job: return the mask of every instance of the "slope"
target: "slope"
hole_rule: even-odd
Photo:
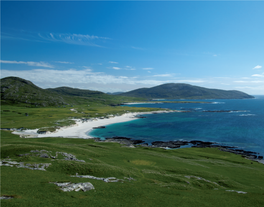
[[[254,98],[254,97],[240,91],[231,90],[231,91],[222,90],[216,89],[209,89],[192,85],[180,83],[168,83],[170,84],[165,84],[150,88],[142,88],[120,94],[120,95],[124,96],[137,97],[152,99],[154,98],[177,99],[235,99]]]
[[[19,103],[32,105],[37,106],[57,106],[67,104],[63,97],[58,94],[55,92],[47,91],[35,85],[31,82],[27,80],[21,78],[15,77],[9,77],[1,79],[1,103],[4,104],[17,104]]]
[[[99,104],[110,105],[119,105],[125,102],[129,102],[142,99],[127,97],[109,95],[99,91],[86,90],[74,88],[66,87],[62,87],[51,89],[43,89],[35,85],[31,82],[27,80],[21,78],[15,77],[7,77],[2,79],[1,80],[1,104],[10,105],[26,105],[32,107],[48,107],[52,106],[73,105],[79,105],[95,103]]]

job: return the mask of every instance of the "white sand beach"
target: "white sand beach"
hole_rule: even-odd
[[[81,138],[85,139],[94,138],[90,136],[86,133],[94,129],[93,128],[93,127],[106,126],[110,124],[125,122],[137,119],[139,119],[135,116],[145,114],[161,113],[165,113],[178,112],[176,111],[156,111],[154,112],[144,112],[130,113],[126,113],[120,116],[115,116],[110,118],[87,120],[89,121],[82,121],[81,119],[75,120],[76,124],[67,127],[63,127],[59,129],[54,132],[49,132],[45,134],[39,134],[37,133],[38,129],[31,130],[15,131],[13,133],[25,138],[36,138],[53,137],[74,138]]]

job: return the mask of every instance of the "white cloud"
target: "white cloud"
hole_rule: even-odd
[[[208,88],[215,88],[227,90],[235,90],[238,86],[245,92],[251,94],[263,94],[264,80],[261,78],[255,77],[251,77],[248,79],[244,79],[244,77],[238,78],[220,78],[214,77],[208,78],[194,79],[186,77],[177,78],[173,77],[176,74],[166,74],[143,76],[139,75],[130,77],[131,76],[117,76],[108,74],[101,72],[95,72],[85,65],[84,70],[73,69],[61,70],[49,69],[45,68],[29,70],[13,70],[1,69],[1,78],[12,76],[20,77],[31,81],[40,87],[45,88],[51,88],[65,86],[86,89],[103,91],[105,92],[126,91],[144,87],[151,87],[167,83],[187,83]]]
[[[153,70],[155,68],[141,68],[144,70]]]
[[[198,79],[200,80],[177,80],[177,82],[182,83],[203,83],[206,81],[202,80]]]
[[[54,66],[53,66],[48,63],[42,62],[43,61],[38,62],[28,61],[24,62],[26,61],[12,61],[4,60],[0,60],[0,63],[13,64],[25,64],[31,66],[45,67],[50,68],[54,68]]]
[[[118,62],[110,61],[109,62],[109,63],[116,64],[118,64]]]
[[[69,44],[73,44],[91,46],[93,46],[102,47],[94,42],[96,41],[111,39],[110,38],[106,37],[101,37],[93,35],[83,34],[64,34],[66,33],[59,34],[51,33],[44,35],[46,34],[42,34],[38,33],[38,37],[40,37],[40,38],[48,41],[59,42],[63,42]]]
[[[1,70],[1,76],[2,78],[10,76],[15,76],[29,80],[43,88],[52,87],[67,86],[74,87],[79,86],[79,88],[88,88],[85,86],[89,85],[90,86],[94,84],[98,84],[98,88],[102,87],[102,85],[111,84],[133,85],[134,88],[138,86],[138,84],[150,85],[160,84],[164,83],[162,81],[150,80],[138,80],[138,77],[116,76],[110,75],[103,73],[92,72],[90,69],[81,70],[71,69],[66,70],[42,69],[35,69],[31,70],[22,70],[24,71],[16,70]]]
[[[92,71],[92,69],[88,66],[83,66],[83,68],[84,68],[88,71]],[[77,69],[72,69],[75,70]]]
[[[47,42],[47,41],[54,42],[60,42],[68,44],[74,44],[78,45],[91,46],[102,47],[101,44],[107,42],[104,40],[111,40],[111,38],[85,34],[60,33],[51,33],[53,32],[45,33],[38,33],[29,31],[21,30],[13,30],[16,31],[12,34],[6,33],[2,33],[2,38],[9,38],[23,40],[28,41]]]
[[[259,65],[256,66],[252,69],[261,69],[263,67]]]
[[[254,74],[251,76],[256,77],[264,77],[264,73],[260,74]]]
[[[259,79],[260,80],[256,80],[252,79],[254,80],[240,81],[241,80],[235,81],[233,82],[237,83],[242,83],[242,84],[246,83],[249,84],[247,83],[254,84],[260,84],[260,83],[264,84],[264,81]],[[263,78],[264,76],[264,75],[262,76]]]
[[[122,68],[116,67],[111,67],[115,70],[120,70]]]
[[[50,36],[53,38],[51,39],[55,39],[52,33],[50,33]]]
[[[56,63],[67,64],[75,64],[73,62],[61,61],[55,61]]]
[[[137,70],[135,68],[130,66],[126,66],[126,70]]]
[[[152,75],[155,77],[170,77],[174,75],[171,74],[160,74],[156,75]]]

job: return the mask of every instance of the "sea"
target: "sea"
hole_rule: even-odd
[[[197,101],[201,103],[168,103],[134,104],[128,106],[139,107],[164,108],[175,110],[189,111],[185,113],[177,113],[147,114],[143,116],[147,118],[138,119],[127,122],[112,124],[103,129],[97,129],[90,131],[89,136],[98,137],[102,139],[109,137],[119,136],[142,140],[149,144],[155,141],[168,141],[185,140],[189,141],[193,140],[208,141],[215,142],[222,145],[233,146],[245,150],[252,151],[264,156],[264,96],[255,96],[255,99],[228,99],[206,100],[183,100],[186,101]],[[170,101],[184,101],[182,100],[167,100]]]

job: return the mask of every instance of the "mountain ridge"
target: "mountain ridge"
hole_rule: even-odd
[[[37,86],[30,81],[16,77],[7,77],[1,79],[1,104],[23,104],[30,105],[34,107],[60,106],[64,105],[85,104],[91,102],[112,105],[118,105],[125,102],[138,101],[137,98],[144,99],[239,99],[254,98],[254,97],[240,91],[232,90],[228,91],[217,89],[210,89],[183,83],[170,83],[157,86],[150,88],[141,88],[128,92],[115,95],[106,94],[102,92],[68,87],[62,87],[43,89]]]
[[[74,88],[66,87],[61,87],[55,88],[43,89],[37,86],[30,81],[17,77],[10,76],[12,77],[6,77],[1,79],[1,104],[19,104],[26,105],[32,107],[48,107],[52,106],[59,107],[64,105],[87,104],[94,102],[106,105],[119,105],[126,101],[139,100],[134,98],[110,95],[99,91],[95,91],[83,89]]]
[[[151,99],[163,98],[166,99],[241,99],[254,98],[254,97],[243,92],[235,90],[231,90],[211,89],[198,86],[194,86],[189,84],[183,83],[168,83],[148,88],[142,88],[123,93],[117,95],[132,97],[137,97]]]

